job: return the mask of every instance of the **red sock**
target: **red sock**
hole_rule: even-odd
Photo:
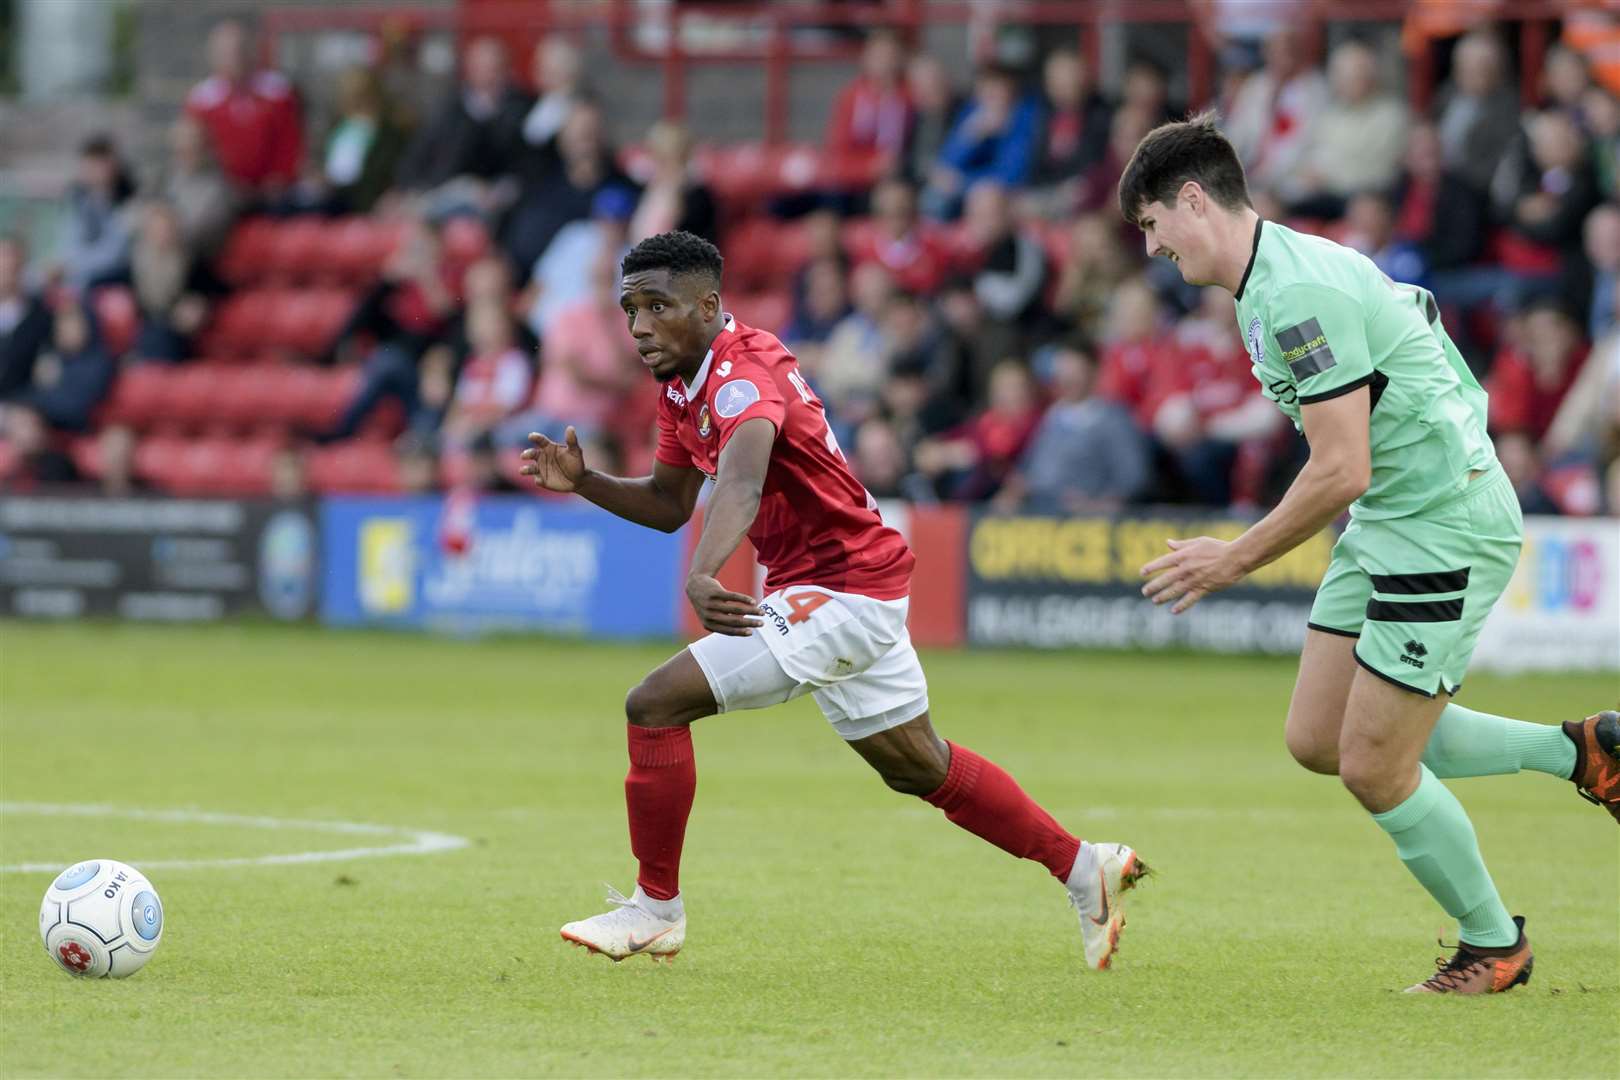
[[[632,850],[639,863],[638,883],[648,896],[661,900],[673,899],[679,892],[678,873],[685,828],[694,799],[696,779],[693,749],[689,726],[651,728],[628,725],[630,768],[625,781],[625,790]]]
[[[1029,797],[1006,771],[968,749],[948,742],[951,751],[947,777],[937,790],[922,798],[942,810],[950,821],[1015,856],[1039,862],[1061,881],[1066,881],[1077,857],[1081,841],[1061,827],[1042,807]]]

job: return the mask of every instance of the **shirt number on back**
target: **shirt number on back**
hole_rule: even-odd
[[[808,405],[815,406],[816,402],[807,383],[797,367],[788,372],[787,377],[794,386],[803,402]],[[829,451],[842,460],[846,460],[832,430],[828,424],[825,434],[824,439]],[[823,410],[823,422],[826,423]]]

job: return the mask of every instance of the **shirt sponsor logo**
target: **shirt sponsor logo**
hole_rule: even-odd
[[[666,395],[677,407],[684,407],[687,403],[686,397],[676,389],[673,385],[666,386]]]
[[[750,406],[760,400],[760,393],[753,383],[743,378],[724,384],[715,396],[716,411],[720,417],[729,419],[738,416]]]
[[[1313,318],[1294,326],[1278,331],[1276,338],[1284,360],[1289,366],[1296,380],[1308,378],[1336,366],[1336,360],[1318,321]]]

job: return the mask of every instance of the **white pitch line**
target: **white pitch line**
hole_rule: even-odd
[[[358,822],[288,819],[193,810],[150,810],[95,804],[72,804],[0,802],[0,817],[11,814],[68,817],[104,817],[165,823],[220,825],[273,830],[305,830],[350,835],[401,837],[401,843],[323,851],[311,851],[257,856],[191,860],[132,860],[142,868],[166,870],[302,864],[388,856],[433,854],[467,847],[467,838],[439,832]],[[23,863],[0,865],[0,873],[58,872],[63,863]]]

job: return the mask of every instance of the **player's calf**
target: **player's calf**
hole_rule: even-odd
[[[950,758],[949,747],[935,734],[926,714],[899,726],[850,744],[893,791],[923,798],[938,790],[947,780]]]

